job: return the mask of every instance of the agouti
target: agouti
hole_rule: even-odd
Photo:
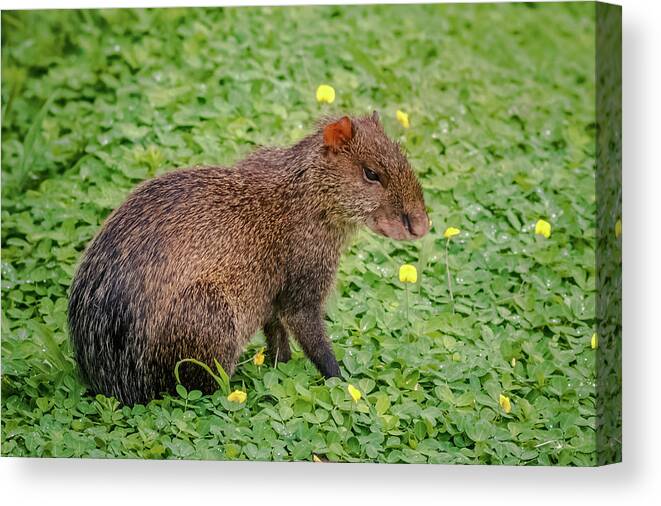
[[[111,214],[85,252],[72,282],[68,311],[70,333],[80,370],[93,392],[113,396],[125,404],[144,403],[175,387],[174,365],[181,359],[193,358],[213,366],[215,358],[231,376],[237,359],[255,332],[263,327],[267,342],[267,353],[272,361],[285,362],[291,358],[288,335],[295,337],[308,357],[325,377],[340,376],[340,370],[325,332],[323,303],[333,284],[341,250],[358,226],[364,224],[382,235],[397,239],[418,239],[427,233],[429,226],[421,187],[400,147],[386,136],[376,113],[371,116],[322,120],[316,131],[289,148],[263,148],[230,168],[204,167],[173,171],[140,184],[120,207]],[[182,365],[182,384],[212,393],[215,383],[204,369],[188,363]]]

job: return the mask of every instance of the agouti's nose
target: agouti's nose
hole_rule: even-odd
[[[427,232],[429,228],[429,221],[427,215],[424,211],[407,214],[408,213],[402,213],[402,220],[407,231],[412,235],[417,238],[424,236]]]

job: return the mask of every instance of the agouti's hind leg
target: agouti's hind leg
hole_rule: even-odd
[[[215,359],[230,377],[234,371],[236,362],[241,352],[241,347],[238,341],[233,313],[221,291],[211,283],[200,280],[186,288],[173,306],[168,319],[163,326],[163,338],[158,340],[161,348],[155,351],[155,356],[172,357],[163,361],[162,366],[169,366],[162,374],[172,377],[173,382],[167,390],[174,388],[174,364],[183,359],[192,359],[204,363],[217,375]],[[220,387],[208,372],[200,365],[185,361],[179,368],[180,381],[188,390],[198,389],[208,394],[212,393]]]
[[[267,354],[271,363],[286,362],[290,360],[291,354],[287,332],[285,328],[277,316],[273,316],[266,324],[263,329],[267,342]]]

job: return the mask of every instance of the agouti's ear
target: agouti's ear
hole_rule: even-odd
[[[374,110],[372,114],[372,118],[374,122],[379,123],[380,119],[380,118],[379,114],[377,110]]]
[[[323,134],[324,144],[328,147],[334,150],[338,150],[343,145],[353,137],[353,128],[351,120],[346,115],[336,122],[328,125],[324,129]]]

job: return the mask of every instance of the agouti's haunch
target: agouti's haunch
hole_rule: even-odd
[[[230,376],[241,352],[258,329],[264,329],[269,357],[280,362],[290,360],[289,334],[297,339],[305,353],[325,377],[340,376],[340,371],[324,329],[324,299],[332,286],[343,246],[361,223],[383,235],[397,239],[416,239],[426,234],[429,224],[421,188],[399,146],[387,137],[376,114],[365,117],[324,120],[316,131],[290,148],[261,148],[231,168],[205,167],[174,171],[142,183],[108,219],[86,250],[72,283],[68,312],[70,334],[81,372],[93,391],[115,397],[125,404],[143,403],[175,388],[174,366],[181,359],[194,358],[213,366],[215,357]],[[182,365],[182,383],[188,387],[213,392],[215,383],[202,368],[187,363]]]

